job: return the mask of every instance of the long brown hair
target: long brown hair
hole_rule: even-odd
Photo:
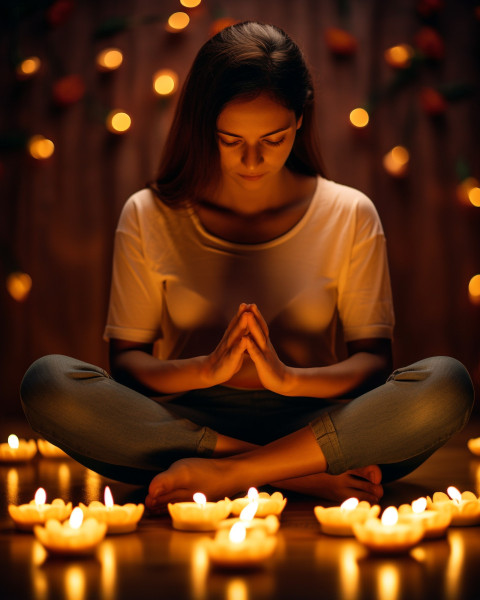
[[[275,26],[251,22],[243,22],[222,30],[203,45],[195,59],[181,91],[172,124],[165,144],[156,178],[148,185],[163,202],[170,205],[182,205],[196,202],[205,197],[218,181],[220,174],[219,156],[216,137],[216,124],[218,116],[227,103],[235,98],[254,98],[262,93],[266,93],[290,110],[294,111],[297,119],[303,114],[302,126],[297,132],[294,145],[285,165],[292,171],[309,176],[324,175],[324,170],[315,122],[314,90],[311,76],[300,49],[283,30]]]

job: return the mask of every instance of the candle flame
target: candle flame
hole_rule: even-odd
[[[246,529],[243,523],[237,522],[231,527],[229,534],[229,540],[233,543],[240,543],[244,541],[246,536]]]
[[[194,502],[204,507],[206,504],[206,497],[203,493],[199,492],[198,492],[194,494],[193,497]]]
[[[36,491],[35,496],[35,504],[38,505],[44,505],[46,501],[46,491],[42,488],[40,488]]]
[[[249,502],[243,509],[240,514],[240,519],[243,521],[251,521],[254,517],[258,509],[258,502]]]
[[[8,444],[11,449],[18,449],[19,447],[19,439],[15,434],[11,434],[8,438]]]
[[[346,500],[341,504],[340,508],[345,511],[350,511],[356,508],[359,503],[359,499],[353,497]]]
[[[426,498],[422,497],[412,502],[411,507],[412,505],[412,511],[418,514],[419,514],[425,511],[427,505],[427,501]]]
[[[453,486],[449,486],[447,490],[447,494],[449,495],[452,500],[458,504],[460,503],[462,497],[460,492],[457,488]]]
[[[81,527],[83,520],[83,512],[81,508],[77,506],[73,510],[70,516],[69,523],[70,527],[74,529],[78,529]]]
[[[382,525],[391,526],[396,524],[398,520],[398,512],[396,508],[392,506],[391,506],[387,508],[386,508],[382,515],[381,519]]]
[[[259,495],[259,494],[256,488],[254,487],[250,487],[247,493],[247,497],[249,498],[250,502],[254,502],[258,501]]]
[[[113,497],[110,489],[108,485],[107,487],[106,485],[104,493],[104,498],[105,506],[108,508],[112,508],[114,504]]]

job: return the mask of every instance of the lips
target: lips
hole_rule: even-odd
[[[261,173],[263,174],[239,174],[241,177],[247,180],[253,180],[251,181],[257,180],[263,177],[265,174]]]

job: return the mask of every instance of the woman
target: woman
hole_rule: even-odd
[[[409,473],[466,423],[473,403],[473,388],[466,369],[454,359],[439,356],[396,371],[390,377],[393,311],[383,231],[373,204],[362,193],[325,179],[316,136],[314,94],[311,78],[300,50],[284,32],[273,26],[247,22],[223,30],[202,47],[185,82],[155,182],[127,200],[116,233],[111,296],[105,336],[109,340],[112,378],[99,368],[61,356],[47,356],[33,364],[25,376],[21,391],[25,412],[33,428],[87,466],[107,476],[136,483],[151,481],[146,503],[153,512],[169,501],[185,499],[201,488],[210,498],[234,494],[254,485],[270,484],[338,501],[353,495],[376,503],[383,493],[381,482]],[[339,361],[335,346],[341,332],[346,356]]]

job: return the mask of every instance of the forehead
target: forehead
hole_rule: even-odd
[[[242,99],[234,100],[227,104],[221,112],[217,120],[217,127],[219,129],[240,135],[251,132],[268,132],[283,128],[289,127],[295,123],[295,113],[265,94],[263,94],[253,99]]]

